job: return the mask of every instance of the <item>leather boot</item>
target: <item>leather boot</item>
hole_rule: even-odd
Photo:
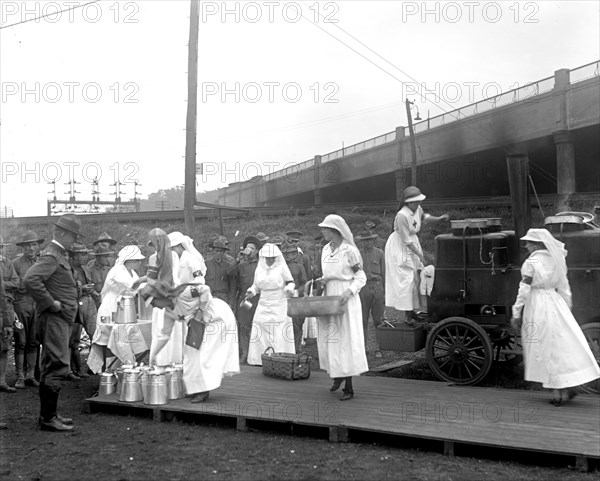
[[[57,409],[58,399],[60,391],[60,387],[51,387],[41,383],[39,387],[44,389],[40,389],[40,393],[43,394],[43,412],[41,417],[40,426],[41,429],[46,431],[61,432],[73,431],[73,426],[65,423],[66,422],[72,422],[71,419],[61,417],[57,413]]]
[[[6,376],[7,361],[6,352],[0,355],[0,392],[15,393],[16,389],[10,386],[6,382]]]
[[[341,401],[349,400],[353,398],[354,392],[353,393],[352,378],[350,377],[346,377],[345,380],[346,380],[344,389],[343,390],[343,394],[341,398],[340,397]]]
[[[35,387],[39,387],[39,383],[35,377],[35,370],[37,358],[37,350],[32,351],[30,350],[26,352],[27,368],[24,384],[27,386]]]
[[[340,387],[344,379],[344,378],[339,377],[341,378],[334,378],[334,382],[331,388],[330,389],[331,392],[337,391]]]
[[[16,381],[14,387],[18,389],[22,389],[25,388],[24,377],[23,373],[24,369],[24,360],[25,354],[23,350],[19,348],[15,347],[15,361]]]

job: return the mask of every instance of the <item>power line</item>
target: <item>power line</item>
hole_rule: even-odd
[[[88,5],[97,3],[102,0],[94,0],[87,3],[79,5],[69,8],[58,11],[53,12],[43,15],[29,19],[24,20],[11,24],[4,26],[0,26],[0,30],[18,25],[32,21],[36,21],[46,17],[61,14],[65,12],[71,11]]]

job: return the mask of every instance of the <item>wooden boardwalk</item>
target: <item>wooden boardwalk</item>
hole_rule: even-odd
[[[443,442],[444,452],[453,456],[455,444],[476,445],[575,457],[577,466],[583,470],[587,469],[589,459],[600,459],[600,395],[580,395],[563,407],[549,405],[550,392],[452,386],[438,382],[363,376],[354,379],[355,398],[349,401],[340,402],[341,391],[330,393],[331,379],[324,372],[312,372],[310,379],[292,382],[264,377],[261,368],[244,366],[240,374],[224,380],[220,388],[211,393],[207,404],[191,404],[188,399],[179,399],[160,406],[119,402],[116,395],[102,396],[86,399],[89,412],[150,412],[157,421],[179,416],[230,418],[241,431],[260,422],[283,423],[327,429],[330,441],[351,441],[354,433],[376,433]]]

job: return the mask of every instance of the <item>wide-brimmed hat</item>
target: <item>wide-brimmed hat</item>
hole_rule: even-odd
[[[90,251],[84,244],[76,242],[67,250],[72,254],[88,254]]]
[[[218,250],[216,249],[227,251],[225,250],[230,250],[230,249],[225,241],[227,239],[221,238],[217,238],[219,239],[216,239],[212,242],[211,247],[216,250]]]
[[[372,240],[377,239],[378,235],[373,233],[369,230],[362,230],[362,231],[358,233],[355,237],[355,239],[361,241]]]
[[[242,244],[244,249],[247,245],[251,243],[255,245],[258,250],[262,247],[262,243],[257,237],[253,236],[249,236],[244,239]]]
[[[409,186],[404,190],[402,195],[404,203],[422,201],[426,199],[426,197],[420,190],[420,189],[414,186]]]
[[[26,244],[31,243],[36,243],[41,244],[43,243],[45,239],[43,238],[39,238],[39,236],[34,232],[30,230],[27,230],[22,236],[21,241],[17,242],[16,245],[21,247]]]
[[[102,246],[98,246],[92,254],[92,255],[97,256],[104,256],[113,255],[114,251],[106,247]]]
[[[93,245],[97,245],[98,243],[103,242],[107,243],[112,246],[117,244],[117,241],[111,237],[108,233],[104,232],[99,235],[97,240],[93,242]]]
[[[271,236],[270,241],[272,243],[276,245],[281,246],[284,242],[285,240],[283,236],[279,234],[275,234]]]
[[[81,232],[80,234],[82,224],[80,218],[75,214],[64,214],[60,216],[56,222],[52,222],[54,225],[62,229],[70,232],[78,236],[82,236]]]
[[[135,245],[127,245],[120,250],[118,256],[123,259],[124,262],[128,261],[137,260],[144,260],[145,256],[141,252],[140,248]]]
[[[270,238],[266,234],[262,232],[258,232],[256,235],[256,237],[259,241],[262,245],[263,244],[269,241]]]

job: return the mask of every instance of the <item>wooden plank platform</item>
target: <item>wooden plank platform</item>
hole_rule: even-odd
[[[580,395],[563,407],[556,407],[548,403],[550,392],[453,386],[438,382],[364,376],[354,378],[355,399],[340,402],[341,391],[330,393],[331,379],[324,372],[313,372],[309,380],[287,381],[265,377],[259,367],[244,366],[240,374],[224,380],[220,388],[211,393],[208,403],[193,404],[187,399],[179,399],[162,406],[148,406],[141,402],[129,403],[119,402],[116,395],[102,396],[86,399],[89,412],[113,411],[119,407],[129,411],[151,413],[155,420],[171,419],[179,414],[228,418],[241,430],[247,430],[249,423],[261,421],[320,427],[329,430],[329,440],[337,442],[351,442],[353,432],[365,432],[441,441],[445,454],[453,455],[455,443],[537,452],[575,457],[577,465],[585,469],[590,458],[600,459],[600,395]]]

